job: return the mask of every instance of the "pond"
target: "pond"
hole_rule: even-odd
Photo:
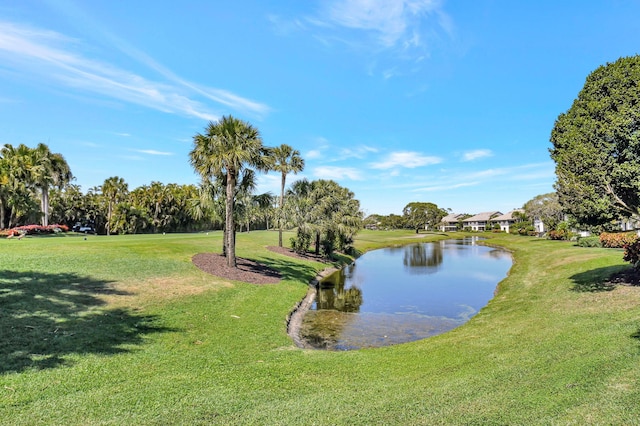
[[[466,239],[414,244],[371,251],[358,258],[356,262],[329,276],[320,283],[314,305],[304,316],[300,337],[312,347],[334,350],[347,350],[385,346],[418,340],[446,332],[465,323],[489,302],[493,296],[497,283],[505,278],[512,264],[511,255],[506,251],[478,244],[478,237]]]

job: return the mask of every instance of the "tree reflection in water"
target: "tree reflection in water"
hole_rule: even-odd
[[[363,302],[362,290],[356,286],[353,285],[349,288],[345,290],[345,286],[346,280],[352,277],[355,267],[355,263],[344,268],[341,271],[337,271],[321,282],[317,295],[316,302],[316,309],[333,310],[354,313],[359,312],[361,306]]]
[[[435,273],[439,268],[443,261],[443,248],[444,242],[426,244],[413,244],[404,247],[404,253],[403,264],[410,274],[428,274]]]

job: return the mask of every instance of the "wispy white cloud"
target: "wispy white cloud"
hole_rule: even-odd
[[[142,161],[146,160],[144,158],[140,156],[126,155],[121,155],[120,158],[131,161]]]
[[[321,150],[315,149],[308,151],[305,156],[308,159],[317,159],[322,157],[322,153]]]
[[[335,0],[326,3],[323,12],[324,18],[333,24],[350,29],[359,30],[373,33],[381,46],[388,48],[400,45],[405,48],[422,45],[420,33],[420,19],[427,15],[434,14],[438,15],[443,14],[440,0],[387,0],[383,2],[376,0]]]
[[[215,121],[218,117],[201,101],[194,99],[192,95],[213,101],[232,108],[262,114],[270,111],[268,106],[242,97],[225,90],[206,87],[186,81],[156,62],[145,54],[114,37],[119,42],[114,44],[119,50],[147,66],[165,78],[167,82],[154,81],[139,75],[98,60],[88,58],[79,53],[79,42],[56,32],[30,27],[9,22],[0,22],[0,57],[5,66],[25,74],[37,77],[42,81],[57,85],[61,84],[65,86],[162,111]]]
[[[417,188],[411,190],[411,192],[429,192],[446,191],[450,191],[454,189],[479,185],[480,182],[465,182],[461,183],[446,185],[437,185],[425,186]]]
[[[426,156],[416,152],[404,151],[402,152],[392,152],[387,158],[382,161],[370,164],[370,166],[375,169],[406,168],[414,168],[441,163],[442,161],[441,157],[431,156]]]
[[[353,158],[361,159],[365,158],[368,154],[372,153],[376,153],[379,151],[377,148],[364,145],[354,147],[350,148],[344,148],[340,150],[340,156],[339,154],[340,159],[344,159]]]
[[[288,35],[302,29],[305,29],[307,26],[303,20],[297,18],[295,19],[289,20],[275,14],[268,14],[267,19],[272,25],[278,34],[284,35]]]
[[[544,185],[548,186],[555,178],[554,170],[552,162],[526,164],[510,167],[502,167],[472,171],[455,169],[447,170],[440,170],[427,176],[415,176],[411,179],[400,182],[389,180],[389,184],[385,185],[385,189],[392,189],[400,191],[421,192],[449,191],[458,188],[515,181],[524,182],[534,182],[544,180]]]
[[[102,146],[98,144],[93,142],[88,142],[89,141],[85,142],[81,142],[81,145],[92,148],[98,148]]]
[[[363,176],[361,172],[354,168],[346,167],[324,166],[319,166],[321,167],[316,167],[313,171],[315,177],[322,179],[343,179],[345,178],[356,181],[363,180]]]
[[[115,135],[123,137],[130,137],[131,135],[132,134],[122,132],[119,132],[115,133]]]
[[[131,151],[140,153],[144,154],[160,156],[171,156],[175,154],[170,152],[165,152],[154,150],[153,150],[132,149],[131,150]]]
[[[312,159],[320,159],[324,157],[324,152],[330,148],[330,144],[328,140],[321,136],[313,138],[312,143],[314,148],[306,152],[304,155],[307,160]]]
[[[368,58],[366,68],[369,75],[379,74],[384,80],[415,72],[420,69],[417,64],[429,56],[436,39],[440,41],[453,38],[455,32],[453,20],[444,11],[442,0],[318,0],[318,10],[312,15],[297,17],[287,19],[277,15],[269,15],[268,18],[277,34],[290,35],[294,33],[309,32],[313,38],[327,48],[334,46],[343,46]],[[410,64],[409,70],[397,64]]]
[[[467,151],[462,154],[462,161],[466,161],[465,162],[477,160],[483,158],[491,157],[494,155],[492,151],[488,149],[476,149],[478,150]]]

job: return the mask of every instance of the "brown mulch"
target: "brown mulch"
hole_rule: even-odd
[[[237,268],[228,267],[226,263],[227,259],[223,255],[212,253],[200,253],[192,257],[192,261],[197,267],[206,272],[216,276],[231,280],[240,281],[255,284],[275,284],[280,282],[281,276],[279,272],[269,267],[248,259],[236,257]]]

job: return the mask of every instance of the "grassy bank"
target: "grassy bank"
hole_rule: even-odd
[[[324,265],[280,256],[263,248],[277,243],[276,232],[254,232],[238,235],[238,255],[264,262],[283,272],[284,280],[276,285],[258,286],[211,277],[191,265],[192,254],[220,250],[220,233],[110,237],[59,237],[0,241],[0,424],[10,424],[410,424],[638,424],[640,410],[640,288],[622,286],[612,289],[602,285],[606,276],[625,267],[620,251],[575,247],[570,243],[500,235],[490,241],[514,251],[515,263],[508,278],[500,283],[495,299],[467,324],[447,334],[399,346],[348,352],[305,351],[295,347],[285,332],[284,317],[306,292],[306,284]],[[367,232],[360,234],[357,245],[360,250],[443,236],[395,232]]]

